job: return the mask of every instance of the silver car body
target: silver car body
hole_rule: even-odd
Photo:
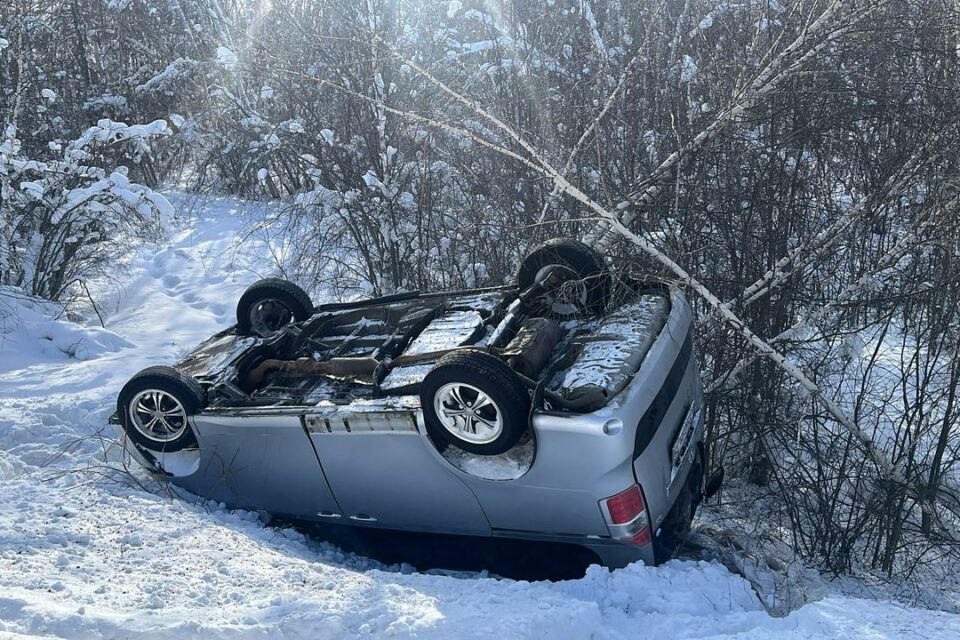
[[[517,538],[572,543],[590,548],[608,566],[621,566],[636,560],[654,563],[653,544],[633,544],[609,521],[602,501],[638,483],[642,489],[651,528],[654,535],[681,493],[696,462],[702,471],[703,395],[697,360],[692,351],[693,320],[690,307],[678,288],[664,287],[670,310],[631,381],[601,409],[587,413],[535,411],[530,421],[536,445],[519,473],[504,479],[485,478],[440,453],[426,433],[418,397],[408,396],[345,406],[217,408],[205,410],[189,419],[199,445],[196,449],[167,454],[130,449],[144,465],[191,492],[232,506],[302,520],[416,531]],[[253,338],[237,338],[234,347],[218,354],[216,367],[229,367],[234,353],[242,351]]]

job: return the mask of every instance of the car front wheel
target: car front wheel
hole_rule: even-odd
[[[153,452],[172,452],[197,446],[197,442],[187,418],[202,409],[205,403],[204,389],[192,378],[170,367],[156,366],[141,371],[128,381],[118,396],[118,414],[126,436],[137,445]]]
[[[291,282],[278,278],[267,278],[250,285],[239,300],[237,308],[237,331],[241,334],[254,334],[266,337],[278,331],[293,321],[304,321],[313,313],[313,306],[309,296],[303,289]]]

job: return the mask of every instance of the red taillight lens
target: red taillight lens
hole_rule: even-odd
[[[645,505],[644,500],[638,485],[633,485],[628,489],[605,500],[610,517],[610,523],[616,525],[629,523],[645,510]]]
[[[652,539],[651,534],[650,527],[645,525],[640,531],[629,538],[629,542],[636,545],[644,545],[650,543]]]
[[[651,529],[642,490],[639,485],[635,484],[624,491],[601,501],[605,509],[605,515],[612,538],[617,539],[637,545],[644,545],[651,542]]]

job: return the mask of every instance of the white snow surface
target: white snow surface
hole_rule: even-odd
[[[173,233],[165,243],[138,252],[122,274],[94,289],[105,318],[105,330],[58,319],[53,308],[0,294],[0,448],[0,638],[350,638],[354,637],[615,639],[626,638],[960,638],[960,616],[833,594],[778,619],[767,614],[747,582],[718,564],[677,560],[657,568],[637,564],[615,571],[593,566],[583,579],[555,583],[502,580],[482,573],[415,573],[408,567],[388,567],[309,539],[291,529],[266,527],[255,514],[237,511],[174,492],[134,467],[130,476],[116,471],[121,461],[106,422],[122,384],[141,367],[172,362],[215,331],[231,324],[235,302],[246,285],[271,271],[263,243],[234,248],[242,227],[241,202],[221,200],[205,204],[196,220]],[[62,348],[69,336],[86,346],[80,351]],[[182,206],[188,201],[172,193],[169,198]]]
[[[607,390],[612,396],[623,388],[642,363],[656,336],[663,326],[669,306],[665,298],[658,295],[644,296],[635,302],[620,307],[605,318],[592,330],[576,360],[564,374],[559,387],[564,390],[574,390],[580,387],[593,386]],[[631,360],[635,360],[635,366],[628,366]]]
[[[431,322],[411,343],[404,351],[404,355],[420,355],[454,348],[463,344],[474,334],[483,323],[482,318],[478,312],[473,310],[465,310],[461,311],[451,311]]]
[[[512,480],[522,476],[531,468],[535,455],[535,445],[532,439],[517,445],[505,453],[492,456],[475,455],[464,451],[455,446],[447,447],[442,453],[443,457],[450,463],[464,472],[482,478],[493,480]]]

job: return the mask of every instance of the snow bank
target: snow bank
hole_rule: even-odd
[[[38,362],[62,362],[70,359],[89,360],[133,345],[116,333],[98,327],[84,326],[62,318],[63,310],[57,305],[28,295],[17,289],[5,286],[0,288],[0,347],[4,355],[0,363],[0,370],[19,368]]]
[[[778,620],[765,614],[747,583],[716,564],[676,561],[655,569],[637,564],[614,572],[594,566],[582,580],[553,583],[503,580],[468,574],[446,575],[417,574],[404,567],[387,567],[312,541],[295,532],[263,528],[254,514],[221,510],[128,488],[91,495],[72,491],[52,505],[44,488],[20,481],[16,499],[5,486],[0,495],[19,509],[0,510],[0,556],[11,570],[0,572],[0,629],[26,636],[112,638],[146,637],[319,638],[393,637],[426,639],[473,638],[625,639],[646,636],[662,638],[756,638],[955,637],[960,630],[956,616],[855,599],[830,598]]]

